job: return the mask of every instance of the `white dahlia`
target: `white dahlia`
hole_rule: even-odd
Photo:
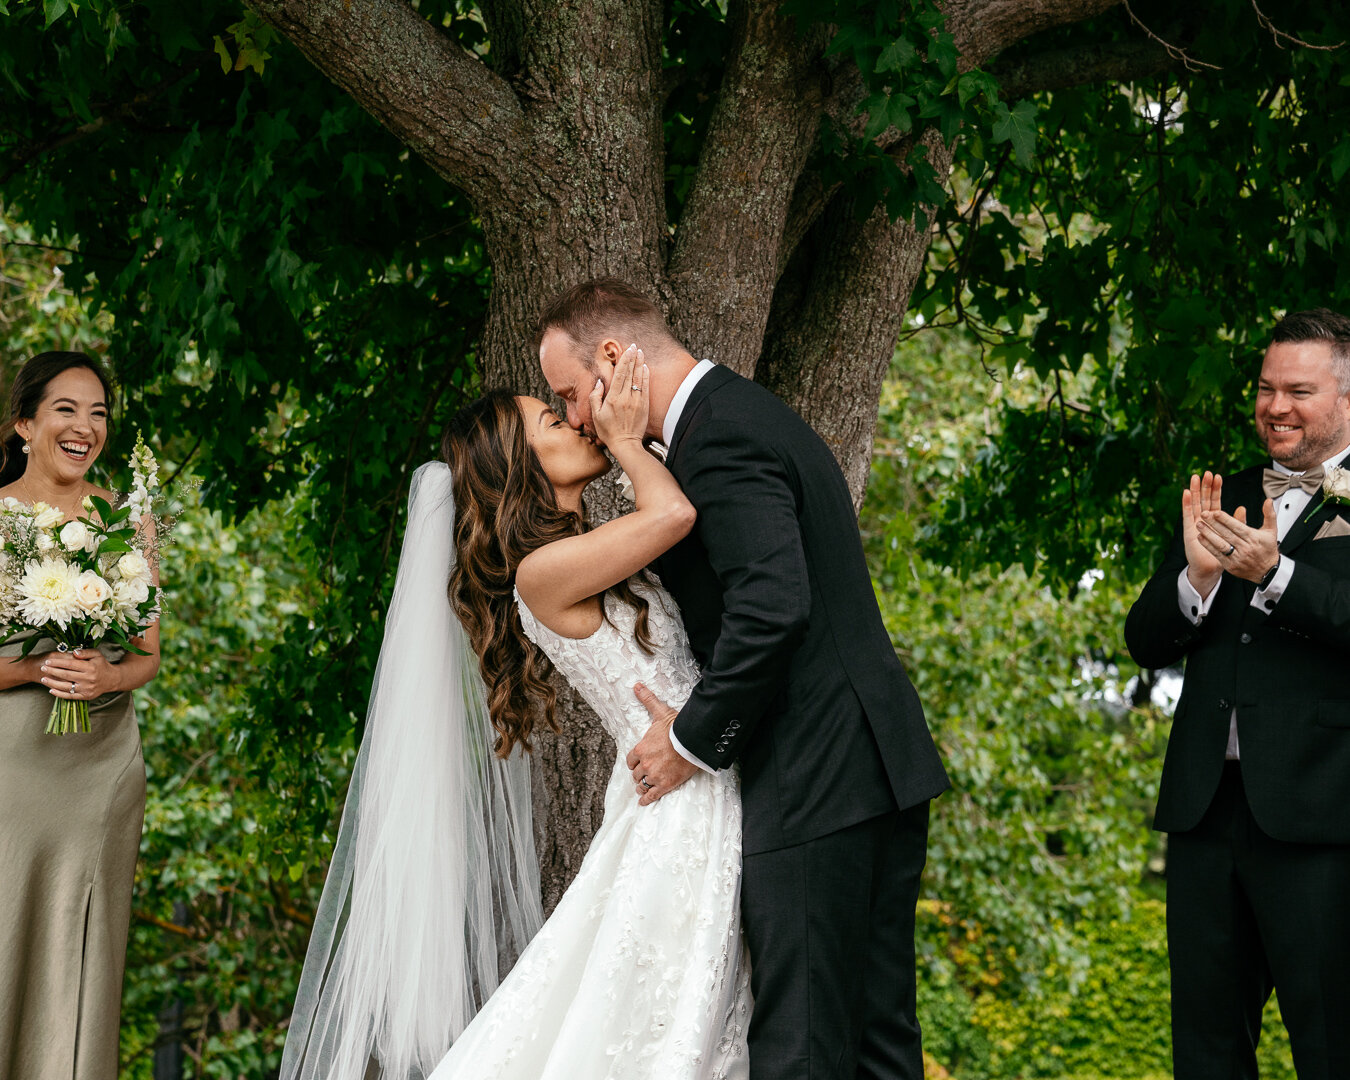
[[[48,558],[41,562],[30,562],[18,584],[19,608],[25,619],[36,628],[52,621],[64,629],[70,620],[79,615],[80,607],[76,585],[80,574],[77,570],[62,560]]]

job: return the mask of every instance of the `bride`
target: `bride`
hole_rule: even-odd
[[[694,511],[667,470],[640,444],[648,414],[648,374],[639,350],[627,350],[607,391],[598,383],[590,398],[597,431],[633,483],[636,511],[587,532],[582,523],[581,493],[610,466],[595,442],[572,431],[543,401],[496,391],[460,411],[444,440],[444,463],[425,464],[414,475],[407,528],[363,739],[305,963],[282,1063],[281,1080],[621,1080],[717,1080],[747,1077],[748,976],[739,933],[741,807],[735,772],[702,773],[646,808],[639,806],[624,757],[652,722],[634,688],[680,707],[699,678],[675,605],[642,568],[692,530]],[[551,664],[583,695],[618,746],[601,825],[570,888],[543,923],[529,812],[528,749],[536,715],[557,729],[547,673]]]

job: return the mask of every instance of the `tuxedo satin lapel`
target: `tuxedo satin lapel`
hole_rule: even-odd
[[[1292,525],[1280,544],[1281,554],[1290,554],[1303,543],[1314,536],[1319,528],[1325,523],[1340,504],[1327,502],[1323,492],[1319,489],[1312,497],[1307,507],[1296,522]],[[1350,457],[1349,453],[1334,464],[1340,466]]]
[[[705,399],[715,390],[738,376],[731,369],[718,365],[701,378],[690,394],[686,402],[674,432],[671,445],[667,449],[666,466],[671,469],[684,433],[692,417]]]

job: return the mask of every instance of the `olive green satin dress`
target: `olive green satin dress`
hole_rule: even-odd
[[[122,984],[134,873],[144,813],[146,782],[139,734],[131,693],[107,694],[90,702],[90,733],[53,736],[44,733],[54,697],[41,684],[26,684],[0,691],[0,1080],[116,1080]],[[0,662],[21,652],[18,643],[0,647]],[[110,661],[121,653],[105,649]]]

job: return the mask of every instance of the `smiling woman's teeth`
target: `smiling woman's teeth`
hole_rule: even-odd
[[[89,449],[89,444],[66,442],[58,444],[68,455],[78,460],[82,460],[87,456]]]

